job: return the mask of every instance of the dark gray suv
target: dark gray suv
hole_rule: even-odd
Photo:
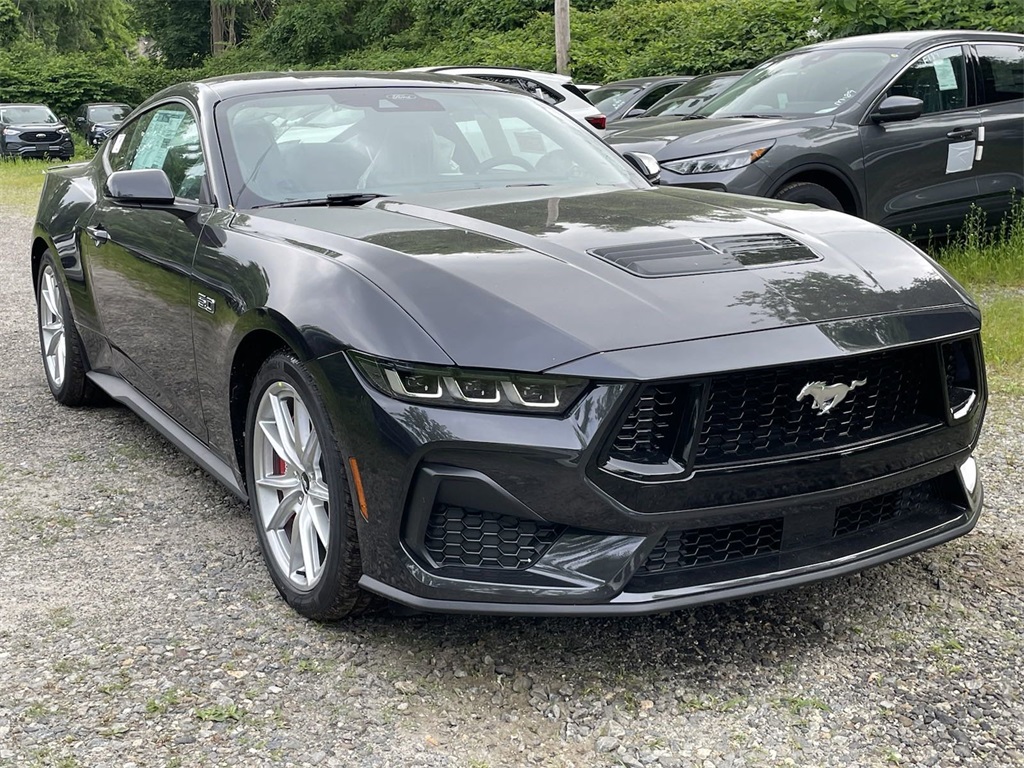
[[[960,224],[973,202],[995,219],[1006,211],[1014,194],[1024,189],[1024,35],[965,31],[889,33],[835,40],[801,48],[763,63],[686,119],[623,131],[607,139],[619,151],[633,150],[653,153],[662,166],[661,183],[769,197],[845,211],[907,234],[941,233]]]
[[[58,157],[69,160],[74,154],[74,145],[70,130],[60,121],[47,106],[39,104],[0,104],[0,157]]]

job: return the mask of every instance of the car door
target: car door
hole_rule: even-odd
[[[995,223],[1008,211],[1014,196],[1019,199],[1024,190],[1024,46],[1007,43],[979,43],[974,46],[978,88],[978,100],[981,122],[975,165],[979,188],[979,205],[985,210],[989,223]]]
[[[978,194],[977,180],[973,168],[980,117],[977,109],[969,106],[968,72],[963,46],[955,45],[933,50],[917,58],[875,99],[868,114],[887,96],[906,96],[922,99],[923,115],[911,120],[877,123],[867,117],[860,127],[866,195],[865,218],[908,235],[924,236],[929,231],[944,234],[948,226],[959,226]]]
[[[174,101],[154,108],[130,123],[110,140],[106,154],[106,171],[160,168],[165,171],[179,200],[193,204],[161,208],[120,205],[101,194],[81,242],[101,328],[112,349],[112,357],[116,371],[161,408],[202,439],[205,435],[198,391],[191,322],[191,274],[204,214],[211,210],[205,190],[205,163],[195,118],[188,105]]]

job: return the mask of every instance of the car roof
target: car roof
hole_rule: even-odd
[[[672,75],[670,76],[649,76],[618,80],[606,83],[600,87],[619,86],[644,86],[659,82],[666,81],[679,80],[681,85],[685,81],[692,80],[696,76],[690,75]]]
[[[435,73],[450,72],[457,70],[471,70],[487,74],[515,76],[530,76],[536,79],[546,79],[559,82],[571,82],[570,76],[546,71],[515,67],[486,65],[443,65],[405,69],[401,71],[410,72],[431,72]]]
[[[105,101],[100,102],[90,102],[84,103],[80,106],[88,107],[97,106],[129,106],[127,103],[123,102]]]
[[[851,47],[871,47],[913,50],[944,42],[983,41],[1024,43],[1024,35],[1001,32],[966,30],[931,30],[921,31],[888,32],[842,38],[820,42],[809,46],[805,46],[798,50]]]
[[[46,104],[40,103],[31,103],[12,102],[8,103],[0,103],[0,107],[42,107],[49,108]]]
[[[506,91],[499,86],[480,81],[427,72],[372,72],[350,71],[303,71],[299,72],[260,72],[221,76],[178,85],[161,92],[161,96],[176,95],[195,95],[195,90],[208,89],[221,98],[289,90],[293,91],[340,88],[422,86]]]

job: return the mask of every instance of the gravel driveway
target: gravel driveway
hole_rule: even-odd
[[[1024,399],[994,398],[980,449],[988,506],[974,533],[937,549],[866,573],[784,593],[649,618],[605,619],[509,619],[386,614],[329,627],[299,619],[277,596],[260,559],[246,509],[130,412],[118,407],[75,411],[56,406],[46,388],[39,359],[27,259],[30,218],[0,208],[0,390],[0,702],[0,765],[105,766],[281,765],[372,766],[741,766],[1024,765],[1024,508],[1021,497],[1024,456]]]

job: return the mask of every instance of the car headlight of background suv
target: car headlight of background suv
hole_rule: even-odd
[[[390,397],[423,405],[514,412],[546,413],[560,415],[566,412],[590,384],[587,380],[545,375],[461,369],[379,359],[363,353],[350,352],[349,357],[374,388]]]
[[[708,173],[731,170],[747,166],[755,162],[765,155],[775,142],[772,141],[749,145],[721,153],[710,154],[670,161],[660,163],[662,167],[677,173],[686,175]]]
[[[8,137],[13,137],[19,135],[20,131],[15,129],[5,128],[2,132],[3,136]]]

